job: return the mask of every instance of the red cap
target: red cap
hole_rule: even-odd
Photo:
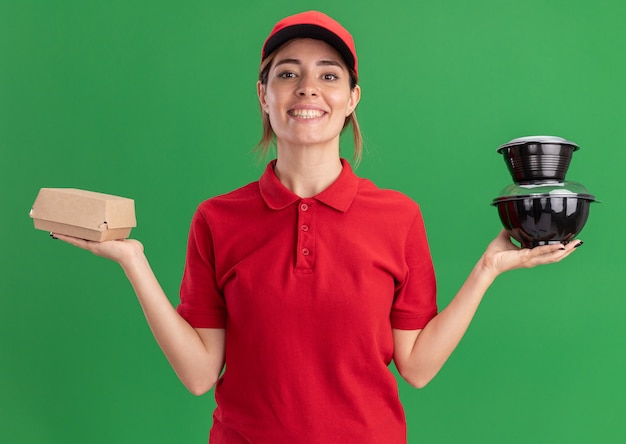
[[[262,51],[262,61],[284,43],[295,38],[311,38],[321,40],[327,43],[336,49],[344,59],[347,65],[351,68],[358,74],[358,61],[354,41],[351,35],[343,26],[333,19],[325,14],[317,11],[309,11],[290,16],[281,20],[275,25],[270,34],[264,43]]]

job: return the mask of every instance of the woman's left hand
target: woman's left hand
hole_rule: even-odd
[[[483,256],[483,262],[484,266],[491,270],[497,275],[507,271],[519,268],[530,268],[539,265],[559,262],[573,252],[575,248],[583,243],[579,240],[574,240],[564,245],[560,243],[541,246],[533,248],[521,248],[515,245],[511,240],[511,233],[504,228],[495,239],[488,246]]]

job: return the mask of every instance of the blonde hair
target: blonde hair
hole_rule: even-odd
[[[348,126],[352,126],[354,148],[353,157],[353,162],[357,167],[362,158],[363,146],[363,140],[355,111],[346,117],[342,130],[342,133]],[[276,145],[275,134],[271,126],[269,116],[261,107],[262,129],[262,136],[255,149],[263,155],[267,155],[270,147]],[[279,50],[275,50],[261,62],[258,79],[262,85],[267,85],[269,71],[276,54]],[[348,68],[350,79],[350,88],[354,89],[358,82],[358,75],[350,68]]]

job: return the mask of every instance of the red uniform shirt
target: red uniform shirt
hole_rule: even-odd
[[[194,327],[226,328],[226,369],[215,387],[216,407],[210,442],[223,443],[406,443],[406,425],[395,379],[389,367],[394,352],[392,329],[421,329],[437,314],[435,277],[419,205],[399,192],[378,189],[372,182],[357,177],[343,159],[343,172],[328,189],[311,198],[299,198],[280,183],[270,163],[260,180],[227,194],[207,200],[198,207],[192,222],[178,312]]]

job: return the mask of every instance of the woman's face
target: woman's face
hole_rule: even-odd
[[[262,109],[268,114],[272,128],[276,136],[278,146],[327,146],[338,148],[340,134],[347,116],[351,114],[357,105],[360,98],[360,90],[358,86],[351,90],[349,71],[342,58],[334,48],[322,41],[313,39],[294,39],[277,50],[268,74],[268,79],[265,85],[258,83],[257,88]]]

